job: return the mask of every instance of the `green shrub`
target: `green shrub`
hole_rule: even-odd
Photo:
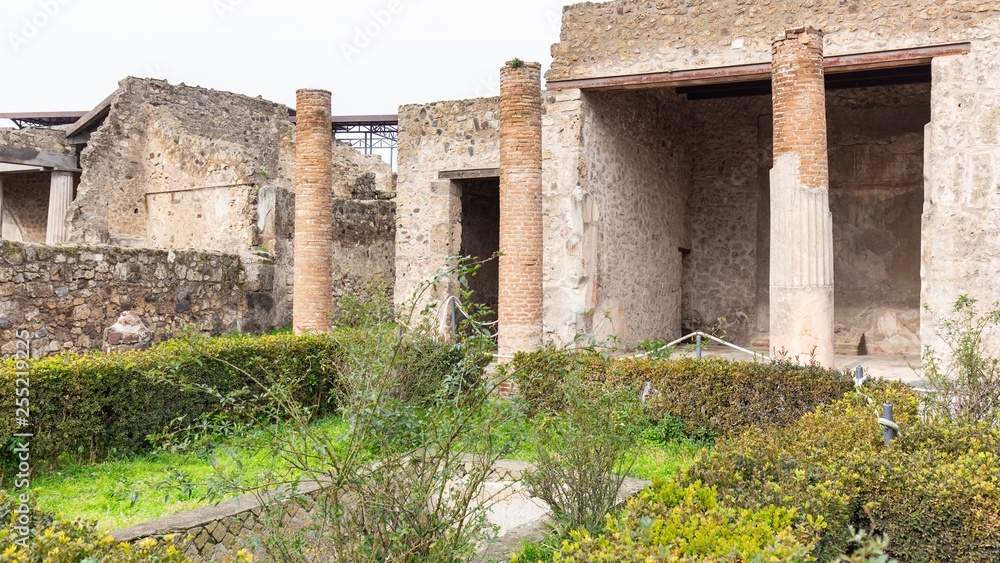
[[[256,388],[254,381],[282,375],[293,376],[299,380],[298,399],[321,410],[329,410],[329,399],[336,384],[335,362],[341,354],[342,346],[333,335],[300,336],[281,335],[260,337],[240,336],[169,341],[145,351],[106,355],[97,353],[75,354],[69,353],[30,361],[32,461],[36,469],[55,462],[64,455],[81,462],[100,460],[112,454],[129,454],[149,449],[148,436],[162,431],[180,416],[192,420],[218,408],[219,398],[199,389],[208,386],[229,394],[243,388]],[[6,404],[15,383],[15,365],[11,362],[0,364],[0,396]],[[5,404],[0,409],[0,435],[7,436],[24,430],[15,428],[14,409]]]
[[[890,537],[888,553],[905,561],[996,561],[1000,553],[1000,429],[986,425],[972,425],[946,420],[920,420],[915,394],[902,384],[880,384],[863,394],[853,394],[833,404],[815,410],[790,427],[752,431],[717,448],[716,453],[701,460],[685,475],[686,482],[703,482],[717,487],[723,504],[752,510],[771,505],[795,508],[800,523],[823,524],[815,555],[824,562],[851,550],[854,527]],[[881,429],[876,419],[883,402],[892,402],[902,434],[890,447],[883,446]]]
[[[948,359],[941,358],[931,346],[925,347],[922,365],[923,373],[930,391],[924,398],[928,408],[941,415],[971,421],[1000,422],[1000,360],[996,356],[996,348],[988,345],[990,332],[1000,327],[1000,302],[994,303],[989,310],[981,314],[977,310],[975,299],[962,295],[956,300],[951,317],[940,320],[939,334],[947,347]]]
[[[29,428],[17,428],[13,405],[16,371],[14,360],[0,363],[0,447],[16,432],[33,432],[31,459],[36,469],[52,466],[63,456],[81,463],[148,451],[152,446],[148,438],[172,427],[196,424],[208,416],[242,416],[250,420],[257,405],[266,404],[266,388],[279,379],[295,400],[319,417],[336,411],[336,399],[342,392],[345,364],[370,344],[371,332],[345,329],[325,334],[305,335],[280,334],[260,337],[239,335],[210,338],[196,337],[165,342],[145,351],[106,355],[97,353],[65,354],[30,361],[31,418]],[[422,395],[456,377],[473,378],[482,364],[464,367],[465,357],[450,346],[425,338],[408,340],[406,345],[396,352],[398,368],[410,375],[411,386],[401,391],[408,396]],[[12,459],[7,447],[0,454],[0,485],[5,484]],[[395,335],[393,325],[374,329]],[[216,425],[204,423],[208,435]]]
[[[530,415],[540,412],[556,412],[564,408],[558,389],[567,374],[576,369],[584,371],[587,378],[598,383],[631,389],[638,395],[646,382],[650,382],[654,391],[646,403],[654,423],[668,416],[684,421],[686,435],[699,439],[714,436],[732,436],[752,427],[762,428],[789,425],[817,406],[837,400],[854,388],[850,374],[816,367],[803,367],[781,362],[769,363],[735,362],[717,358],[702,360],[684,358],[665,360],[608,358],[594,352],[558,350],[550,347],[536,352],[518,354],[512,362],[517,374],[519,392],[529,406]]]
[[[583,530],[573,532],[553,557],[553,561],[619,562],[624,561],[807,561],[817,534],[810,527],[798,524],[794,509],[768,506],[755,510],[728,509],[719,503],[714,489],[695,483],[684,487],[673,481],[658,480],[630,501],[621,514],[607,517],[606,528],[602,534],[595,536]]]
[[[565,408],[561,412],[536,417],[537,445],[536,469],[525,475],[525,480],[533,494],[549,504],[558,523],[565,529],[578,528],[597,529],[605,514],[615,506],[625,477],[631,470],[637,458],[642,428],[645,424],[642,407],[637,395],[627,389],[589,385],[577,376],[571,376],[564,380],[559,391]]]

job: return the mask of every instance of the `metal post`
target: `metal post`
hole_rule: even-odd
[[[864,368],[860,365],[856,367],[855,376],[855,383],[856,387],[861,387],[863,381],[865,377],[864,372]]]
[[[702,336],[699,332],[696,337],[696,358],[700,360],[702,357]]]
[[[896,430],[889,426],[883,425],[884,445],[889,446],[892,440],[896,438],[897,434]],[[890,402],[883,405],[883,418],[887,421],[894,422],[893,415],[893,406]]]

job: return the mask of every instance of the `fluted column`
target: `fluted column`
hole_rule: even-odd
[[[542,112],[540,63],[505,64],[501,72],[500,127],[500,247],[502,254],[499,263],[498,342],[500,355],[508,355],[518,351],[534,349],[541,344],[543,276],[542,263],[542,165],[541,128]]]
[[[295,224],[294,247],[293,327],[296,333],[329,331],[332,327],[333,245],[333,201],[331,95],[327,90],[297,90],[296,116],[295,181]]]
[[[829,206],[829,182],[822,32],[809,28],[800,28],[788,31],[774,42],[772,53],[772,72],[774,143],[774,166],[771,172],[770,202],[771,214],[770,261],[770,345],[774,353],[782,353],[803,363],[813,358],[823,366],[834,366],[834,285],[832,217]]]
[[[46,235],[46,244],[51,245],[65,243],[67,239],[66,213],[72,203],[74,178],[72,172],[54,171],[51,174]]]

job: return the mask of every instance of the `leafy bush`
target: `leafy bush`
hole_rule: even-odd
[[[850,374],[816,367],[802,367],[782,362],[767,363],[733,362],[717,358],[702,360],[684,358],[667,360],[639,359],[612,359],[588,350],[561,350],[549,347],[532,353],[519,353],[514,360],[519,392],[528,404],[531,415],[541,412],[557,412],[565,408],[559,389],[568,374],[577,369],[584,372],[587,379],[597,383],[630,389],[638,395],[648,380],[654,391],[646,403],[653,422],[671,416],[684,422],[686,435],[697,438],[735,435],[750,427],[767,428],[791,424],[817,406],[837,400],[854,388]]]
[[[925,398],[929,407],[941,415],[969,420],[1000,421],[1000,360],[996,356],[996,349],[990,349],[987,343],[990,331],[1000,326],[1000,302],[994,304],[990,310],[983,314],[976,312],[976,300],[963,294],[955,303],[952,317],[940,320],[940,334],[948,349],[949,360],[940,359],[933,348],[926,346],[922,367],[930,391]]]
[[[621,514],[608,516],[604,533],[595,536],[584,530],[574,531],[551,560],[556,561],[618,562],[625,561],[808,561],[816,533],[807,525],[797,524],[795,509],[767,506],[754,510],[727,509],[718,502],[716,491],[699,483],[683,486],[673,481],[658,481],[629,501]]]
[[[537,468],[524,477],[533,494],[549,503],[557,521],[566,529],[576,528],[595,529],[599,526],[605,514],[615,506],[625,477],[635,463],[644,420],[643,411],[637,395],[628,389],[590,385],[578,377],[570,377],[563,381],[559,394],[565,407],[561,412],[537,418]]]
[[[852,529],[866,529],[890,537],[888,553],[906,561],[996,561],[1000,551],[1000,430],[984,424],[968,424],[942,419],[921,420],[917,415],[917,397],[902,384],[879,384],[867,394],[854,394],[808,414],[791,427],[752,431],[718,448],[715,454],[697,463],[686,475],[686,482],[704,482],[717,487],[723,504],[754,510],[770,505],[795,508],[799,524],[811,524],[821,531],[814,555],[824,562],[852,549]],[[876,416],[883,402],[892,402],[902,435],[886,448]]]

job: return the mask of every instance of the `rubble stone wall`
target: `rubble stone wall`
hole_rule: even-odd
[[[692,233],[690,251],[684,258],[683,293],[683,323],[685,331],[714,329],[736,344],[748,344],[757,331],[758,290],[763,289],[764,316],[761,328],[765,337],[768,331],[767,306],[768,268],[768,173],[771,155],[771,101],[768,95],[689,102],[692,122],[689,151],[691,158],[691,194],[688,206]],[[759,244],[758,236],[763,236],[763,245]],[[764,261],[763,268],[757,267],[760,260]]]
[[[596,267],[596,308],[591,311],[590,332],[599,338],[615,334],[628,343],[654,338],[669,339],[677,337],[681,329],[681,295],[682,249],[691,247],[687,209],[689,193],[690,163],[687,141],[688,113],[684,100],[676,94],[651,91],[595,93],[587,94],[583,136],[586,173],[584,188],[594,199],[593,227],[597,229]]]
[[[461,239],[461,194],[454,182],[438,180],[439,172],[447,170],[491,168],[499,168],[499,97],[404,106],[399,109],[399,136],[396,231],[396,273],[395,299],[398,304],[407,301],[421,283],[431,279],[447,262],[447,257],[459,255]],[[442,286],[440,293],[426,297],[436,300],[443,299],[447,288]]]
[[[122,310],[133,310],[162,340],[188,328],[218,334],[229,331],[262,332],[278,326],[274,317],[275,301],[273,295],[274,266],[268,256],[238,255],[198,251],[172,251],[103,246],[48,246],[0,241],[0,353],[11,353],[16,331],[30,331],[34,354],[42,355],[68,350],[78,351],[100,347],[103,329],[114,324]]]
[[[609,2],[587,2],[564,7],[560,41],[552,47],[553,61],[548,81],[659,72],[693,68],[769,62],[772,40],[786,29],[807,25],[824,31],[827,56],[933,45],[943,43],[995,38],[1000,5],[995,2],[971,2],[964,0],[880,0],[873,2],[858,0],[821,0],[806,2],[790,0],[720,2],[713,0],[618,0]]]

